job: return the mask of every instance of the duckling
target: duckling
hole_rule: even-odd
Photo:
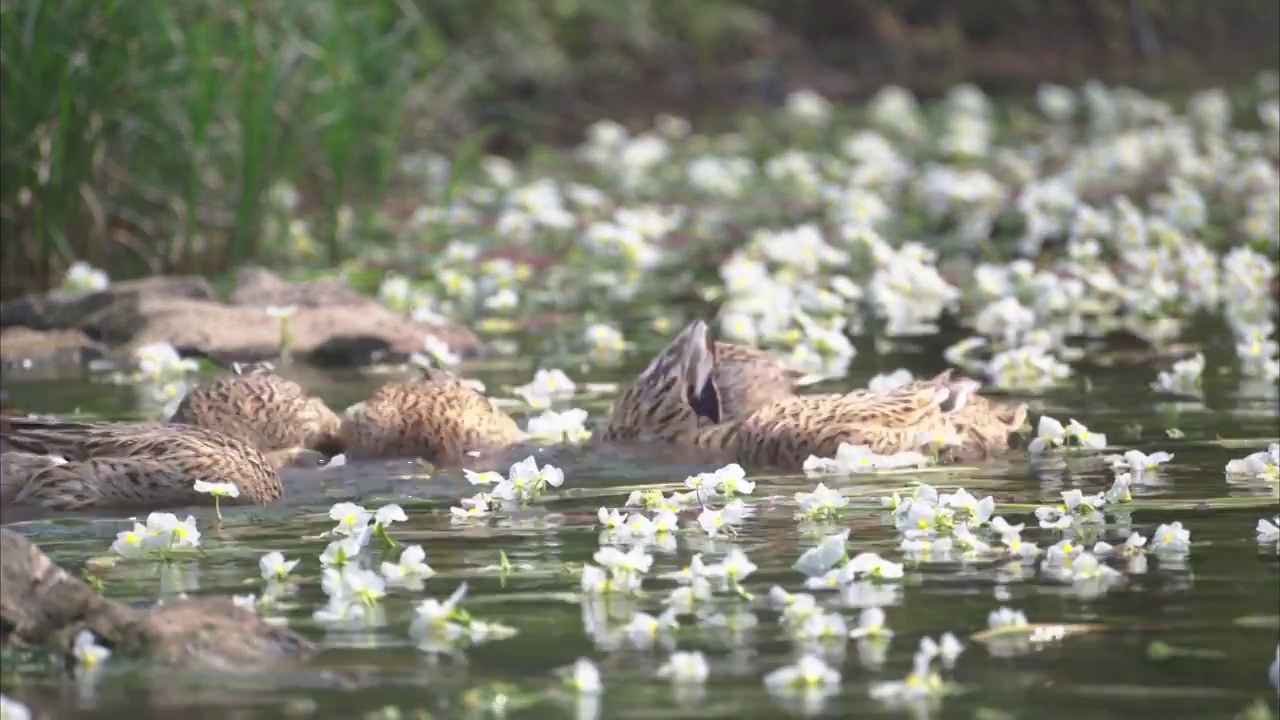
[[[493,405],[487,397],[464,384],[458,376],[446,369],[424,368],[421,378],[406,382],[390,382],[378,388],[369,399],[348,409],[342,423],[341,438],[348,458],[373,457],[417,457],[436,465],[458,465],[466,461],[468,452],[505,448],[525,438],[514,420]]]
[[[233,374],[217,377],[192,389],[181,402],[169,422],[197,426],[216,431],[251,444],[265,453],[277,467],[288,465],[309,449],[330,457],[341,452],[340,434],[341,420],[321,399],[309,396],[301,386],[276,374],[273,364],[261,362],[244,365],[232,364]]]
[[[933,436],[957,434],[965,440],[965,458],[981,457],[1007,448],[1008,433],[1020,428],[1025,418],[1026,406],[1004,408],[974,394],[978,386],[973,380],[953,380],[949,371],[929,380],[916,381],[883,393],[860,389],[849,393],[807,396],[792,395],[749,409],[735,418],[725,414],[715,372],[721,343],[712,342],[706,323],[697,320],[684,329],[619,396],[611,406],[601,437],[604,441],[618,442],[651,440],[688,445],[731,454],[744,464],[799,469],[810,455],[833,457],[841,443],[865,445],[882,454],[926,447]]]
[[[92,508],[148,508],[208,503],[208,496],[194,491],[194,482],[233,483],[241,490],[238,498],[227,498],[231,504],[265,504],[282,496],[281,476],[264,453],[245,441],[198,426],[139,422],[79,422],[7,417],[0,419],[0,440],[3,446],[4,491],[0,499],[55,510],[78,510]],[[59,456],[41,460],[32,456]]]
[[[69,656],[80,631],[89,630],[118,656],[144,658],[168,666],[179,665],[231,671],[252,670],[271,663],[307,660],[316,653],[315,645],[292,630],[265,621],[251,610],[239,607],[228,597],[186,598],[146,608],[134,608],[103,597],[84,582],[53,562],[38,546],[12,530],[0,528],[0,645],[41,645]]]

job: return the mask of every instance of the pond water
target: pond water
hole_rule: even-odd
[[[575,597],[580,584],[572,570],[600,548],[597,507],[622,508],[628,493],[641,483],[679,483],[689,474],[715,467],[669,463],[651,454],[622,459],[587,451],[557,455],[567,481],[535,508],[454,525],[447,509],[462,494],[471,492],[454,474],[405,478],[409,465],[383,464],[371,471],[348,465],[346,480],[326,480],[325,492],[291,491],[292,497],[274,508],[228,508],[220,524],[208,508],[192,509],[203,532],[204,556],[170,563],[124,562],[100,573],[107,596],[132,603],[149,603],[178,592],[237,595],[258,590],[258,557],[274,549],[301,560],[297,593],[265,613],[284,617],[324,649],[315,662],[234,679],[109,662],[91,685],[68,678],[37,656],[6,656],[3,692],[57,717],[491,717],[494,693],[507,693],[506,717],[674,718],[675,717],[775,718],[807,709],[798,701],[774,698],[761,682],[765,675],[800,656],[766,599],[771,585],[801,591],[804,578],[790,566],[826,533],[850,527],[849,553],[872,551],[901,562],[898,533],[876,499],[915,480],[997,498],[997,515],[1029,524],[1025,537],[1047,547],[1057,540],[1024,505],[1059,501],[1060,491],[1077,487],[1090,494],[1110,486],[1113,471],[1096,457],[1036,465],[1022,452],[979,466],[825,481],[855,496],[855,507],[839,523],[814,531],[794,519],[797,490],[812,490],[817,480],[752,474],[757,512],[730,538],[707,539],[690,516],[672,548],[655,547],[645,596],[610,602],[607,612],[624,623],[631,607],[657,615],[674,582],[656,576],[685,567],[694,551],[719,559],[733,545],[759,566],[744,583],[755,601],[717,593],[714,609],[740,621],[751,615],[759,622],[747,629],[702,628],[692,616],[684,617],[668,648],[610,650],[587,634],[588,604]],[[1169,403],[1147,389],[1155,373],[1149,368],[1092,373],[1088,387],[1078,384],[1029,399],[1033,419],[1042,413],[1065,420],[1074,416],[1120,449],[1165,450],[1175,455],[1149,483],[1134,486],[1131,524],[1147,536],[1160,524],[1180,520],[1191,530],[1192,550],[1181,564],[1152,558],[1145,573],[1126,573],[1124,581],[1096,598],[1028,569],[1014,573],[1006,562],[907,563],[904,579],[877,588],[872,599],[864,592],[815,591],[819,604],[856,624],[860,604],[882,603],[894,633],[887,647],[853,639],[821,646],[821,655],[842,673],[840,689],[806,711],[832,717],[918,715],[990,718],[1232,717],[1261,698],[1275,707],[1276,691],[1266,681],[1280,632],[1280,567],[1274,547],[1259,546],[1253,527],[1280,512],[1275,483],[1227,480],[1222,469],[1228,461],[1266,448],[1278,436],[1274,387],[1238,387],[1234,379],[1206,376],[1205,403]],[[436,573],[422,592],[391,589],[384,603],[386,624],[357,632],[326,630],[311,619],[324,600],[318,560],[332,502],[353,499],[372,509],[386,502],[400,502],[409,517],[391,535],[404,544],[421,544]],[[415,605],[427,596],[444,599],[463,581],[469,583],[465,606],[476,617],[513,626],[519,634],[451,655],[429,655],[414,646],[408,631]],[[902,680],[921,637],[954,632],[966,647],[947,676],[955,689],[932,707],[893,710],[868,696],[876,681]],[[9,404],[42,413],[88,412],[123,417],[131,412],[131,388],[65,381],[6,380]],[[76,574],[93,557],[106,555],[123,517],[78,517],[12,523]],[[1098,631],[1047,644],[1036,651],[1000,652],[968,637],[987,627],[988,613],[1000,606],[1023,610],[1036,623],[1084,623],[1103,627]],[[703,689],[674,689],[656,670],[675,648],[703,651],[711,675]],[[589,656],[600,668],[605,690],[595,706],[563,693],[553,670]],[[308,374],[298,377],[336,408],[364,397],[381,378]],[[463,368],[491,389],[526,382],[534,367]],[[642,366],[644,352],[616,371],[569,372],[577,381],[622,381]],[[924,351],[882,358],[918,371],[935,370],[937,355]],[[875,370],[860,361],[834,388],[864,386]],[[572,403],[600,416],[607,397]],[[502,551],[517,570],[495,572]],[[1117,545],[1128,533],[1110,527],[1104,532]],[[1153,642],[1173,647],[1171,655],[1152,652]]]

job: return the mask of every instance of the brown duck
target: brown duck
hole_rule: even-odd
[[[276,374],[271,363],[262,362],[247,365],[233,364],[233,374],[219,376],[195,387],[181,401],[170,422],[201,427],[222,433],[253,445],[266,454],[277,467],[286,466],[308,449],[330,457],[341,452],[340,436],[341,420],[321,399],[309,396],[301,386]]]
[[[507,447],[525,438],[515,421],[491,403],[486,396],[465,385],[457,375],[439,368],[425,368],[421,377],[411,381],[387,383],[376,390],[369,399],[348,409],[342,421],[341,440],[348,458],[375,457],[409,457],[420,458],[436,465],[459,465],[465,462],[470,452],[495,450]]]
[[[238,499],[227,498],[227,503],[262,504],[278,499],[282,493],[280,475],[265,454],[249,443],[207,428],[177,424],[56,421],[45,419],[0,417],[0,463],[3,467],[0,498],[5,504],[37,506],[55,510],[76,510],[92,508],[147,508],[210,503],[209,497],[194,490],[194,482],[234,483],[241,490]]]
[[[742,390],[754,383],[751,369],[717,373],[720,351],[727,344],[712,341],[706,323],[697,320],[684,329],[619,396],[612,405],[601,436],[606,442],[649,440],[700,447],[729,454],[745,464],[799,469],[808,456],[833,457],[841,444],[868,445],[874,452],[885,453],[924,449],[935,437],[956,433],[964,443],[948,453],[950,459],[976,459],[1007,448],[1008,434],[1018,429],[1025,419],[1026,405],[1004,406],[973,394],[978,385],[973,380],[953,379],[949,371],[931,380],[917,381],[884,393],[861,390],[843,394],[800,396],[786,392],[774,382],[773,400],[752,406],[753,391]],[[725,412],[723,397],[737,398],[733,416]],[[732,382],[736,385],[722,390],[720,382]]]
[[[0,646],[41,646],[69,657],[78,633],[89,629],[98,642],[110,648],[116,656],[143,658],[169,665],[210,668],[231,671],[255,669],[271,663],[304,660],[316,654],[315,645],[295,632],[266,622],[253,611],[236,606],[228,597],[212,597],[184,599],[147,608],[133,608],[102,597],[85,583],[54,563],[40,548],[11,529],[0,530]]]

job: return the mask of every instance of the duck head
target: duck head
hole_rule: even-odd
[[[661,351],[630,385],[623,390],[611,406],[603,434],[607,441],[634,440],[651,437],[672,440],[710,424],[719,424],[722,419],[721,397],[714,378],[716,359],[715,345],[705,321],[697,320],[690,324]]]

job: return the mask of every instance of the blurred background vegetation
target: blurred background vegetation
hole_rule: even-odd
[[[661,111],[699,118],[776,104],[791,90],[808,86],[833,99],[857,101],[892,81],[929,96],[960,80],[973,80],[992,93],[1032,89],[1040,80],[1076,84],[1092,78],[1157,90],[1240,80],[1276,64],[1280,17],[1274,0],[994,0],[970,3],[922,0],[395,0],[0,0],[0,288],[6,296],[44,288],[76,257],[123,278],[156,272],[219,273],[244,261],[271,262],[274,252],[262,231],[268,190],[280,179],[294,183],[314,218],[330,264],[342,260],[336,232],[343,202],[375,206],[390,199],[397,160],[406,152],[435,148],[448,156],[480,150],[516,155],[540,145],[577,142],[584,124],[604,117],[647,124]]]

